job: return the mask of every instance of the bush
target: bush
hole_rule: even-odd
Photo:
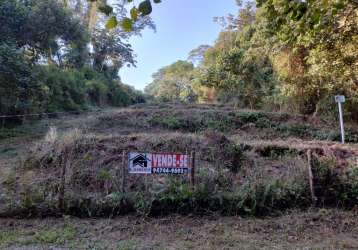
[[[358,169],[355,162],[354,162],[347,166],[343,169],[338,168],[340,163],[333,157],[325,157],[321,158],[314,158],[314,164],[313,168],[315,179],[315,191],[318,198],[318,204],[321,206],[349,207],[353,207],[358,205]]]
[[[38,77],[45,92],[43,99],[43,106],[48,109],[45,111],[74,110],[84,109],[89,106],[126,106],[143,100],[140,93],[131,88],[110,79],[92,69],[85,67],[79,70],[75,69],[63,70],[55,66],[40,66],[38,69]]]

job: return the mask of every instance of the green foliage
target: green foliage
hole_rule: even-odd
[[[118,23],[117,19],[115,18],[117,17],[112,16],[114,17],[112,17],[107,21],[106,26],[107,29],[112,29],[116,27]]]
[[[14,230],[15,231],[10,231],[6,230],[8,231],[0,231],[0,247],[4,248],[8,247],[8,245],[14,242],[18,239],[18,232]]]
[[[107,20],[106,27],[108,29],[112,29],[116,28],[120,23],[121,29],[122,27],[125,32],[131,32],[134,30],[134,26],[138,21],[138,16],[145,17],[151,14],[153,10],[152,3],[153,2],[157,4],[161,2],[161,0],[141,0],[143,1],[139,2],[138,6],[134,6],[129,10],[130,16],[128,17],[126,16],[122,17],[120,21],[118,21],[116,16],[112,16]],[[106,4],[104,4],[99,6],[99,11],[107,15],[107,16],[113,13],[113,9],[110,5]],[[125,4],[133,2],[133,0],[126,0],[128,1],[123,1],[122,6],[123,4],[123,9]],[[100,2],[100,0],[90,0],[93,2]]]
[[[33,106],[37,107],[37,103],[34,97],[36,92],[40,90],[39,86],[34,80],[31,73],[31,68],[24,60],[22,53],[18,50],[14,44],[0,43],[0,114],[16,114],[29,111]]]
[[[67,241],[75,238],[77,234],[77,230],[72,227],[68,226],[61,229],[54,229],[42,230],[36,233],[34,237],[34,241],[39,243],[42,244],[63,244]]]
[[[156,193],[153,197],[147,208],[147,213],[151,215],[155,215],[171,213],[187,214],[191,213],[202,214],[206,214],[216,212],[226,215],[235,215],[239,214],[258,215],[271,214],[283,209],[304,207],[309,204],[308,190],[300,183],[294,183],[282,181],[278,179],[265,181],[261,180],[249,181],[234,190],[226,191],[221,191],[229,186],[220,187],[220,191],[216,189],[220,183],[220,176],[212,180],[208,175],[202,175],[198,184],[194,191],[186,184],[181,184],[177,181],[171,180],[169,187]]]
[[[143,1],[139,4],[138,9],[141,14],[145,16],[146,15],[147,15],[151,14],[152,10],[152,5],[150,0],[147,0]]]
[[[237,117],[232,114],[229,115],[212,112],[208,112],[203,115],[197,115],[193,114],[187,117],[183,112],[176,112],[170,115],[166,115],[156,114],[151,117],[148,121],[152,126],[157,126],[173,130],[182,130],[192,132],[204,131],[208,129],[224,132],[228,132],[233,130],[237,128],[239,124],[237,122]]]
[[[133,250],[137,249],[137,242],[132,240],[122,240],[118,242],[118,244],[117,249],[120,250]]]
[[[318,201],[319,205],[323,205],[327,206],[331,205],[345,207],[354,207],[358,201],[358,190],[357,186],[358,174],[356,163],[353,163],[344,170],[340,171],[336,168],[338,164],[337,160],[332,157],[326,157],[322,159],[314,159],[314,164],[313,168],[314,174],[316,178],[315,189],[316,194],[319,198]]]
[[[192,72],[194,68],[194,64],[184,61],[179,61],[161,69],[153,75],[153,82],[146,87],[145,92],[157,99],[163,101],[174,101],[193,102],[196,100],[196,96],[192,88],[191,82],[192,78]]]
[[[10,115],[54,111],[85,109],[89,106],[104,106],[108,105],[123,106],[144,101],[144,95],[137,91],[121,83],[118,76],[119,69],[125,64],[134,65],[133,52],[129,44],[122,42],[123,36],[118,36],[111,32],[97,30],[91,34],[91,42],[93,49],[93,53],[89,52],[89,33],[81,20],[74,16],[74,12],[56,0],[30,1],[11,0],[7,1],[0,1],[0,19],[2,24],[0,30],[5,35],[0,37],[0,114],[10,114]],[[104,11],[110,12],[110,6],[98,6]],[[136,28],[136,32],[146,26],[146,22]]]
[[[258,0],[255,9],[255,3],[250,1],[244,4],[238,0],[239,10],[237,14],[215,19],[224,27],[213,47],[203,45],[190,52],[189,59],[194,62],[196,67],[186,71],[191,78],[187,85],[191,87],[196,100],[203,102],[229,102],[244,108],[264,108],[268,110],[284,110],[297,113],[326,116],[332,119],[336,114],[333,96],[337,94],[343,94],[347,96],[349,101],[345,102],[345,114],[353,120],[357,120],[357,74],[356,65],[358,61],[357,52],[357,39],[358,21],[356,8],[358,2],[345,0],[329,1],[324,0],[312,1],[284,1]],[[147,89],[149,94],[163,97],[158,100],[180,100],[178,88],[169,80],[160,84],[150,84]],[[174,93],[170,95],[165,93]]]

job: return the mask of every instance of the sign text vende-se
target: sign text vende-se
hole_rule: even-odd
[[[189,169],[189,156],[185,154],[160,153],[145,153],[131,152],[129,155],[129,173],[148,174],[184,174],[188,173]]]

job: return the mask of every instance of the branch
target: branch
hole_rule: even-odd
[[[349,2],[353,5],[357,7],[358,7],[358,0],[350,0]]]

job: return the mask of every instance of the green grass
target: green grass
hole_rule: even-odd
[[[137,247],[138,243],[136,241],[132,240],[123,240],[119,242],[117,248],[119,250],[133,250],[137,249]]]
[[[14,230],[15,231],[0,231],[0,249],[8,247],[9,245],[15,243],[19,241],[19,232]]]
[[[73,227],[69,226],[65,226],[60,228],[51,228],[51,226],[34,231],[25,229],[21,230],[16,230],[0,231],[0,249],[6,248],[12,246],[21,246],[42,245],[40,246],[49,245],[54,245],[58,246],[69,245],[73,245],[77,235],[77,230]]]
[[[36,233],[34,237],[34,242],[41,244],[52,244],[61,245],[68,241],[73,239],[76,237],[77,233],[76,229],[70,226],[66,226],[66,227],[59,229],[48,229],[42,230]]]
[[[23,136],[25,136],[28,134],[25,131],[20,128],[1,128],[0,131],[0,140],[11,138]]]

